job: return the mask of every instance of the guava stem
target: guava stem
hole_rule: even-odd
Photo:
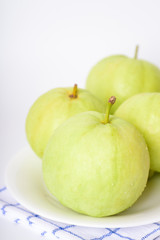
[[[139,47],[137,44],[136,46],[134,58],[135,59],[137,59]]]
[[[73,88],[73,90],[72,94],[69,95],[70,98],[77,98],[78,94],[77,95],[78,90],[77,85],[76,83]]]
[[[107,103],[107,107],[105,117],[103,123],[105,124],[109,123],[109,116],[112,105],[115,103],[116,99],[116,97],[115,96],[111,96],[108,101]]]

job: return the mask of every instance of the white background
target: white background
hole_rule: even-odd
[[[75,82],[81,87],[85,87],[85,80],[90,69],[96,62],[109,55],[116,54],[123,54],[133,57],[136,44],[140,44],[139,57],[149,61],[160,67],[160,0],[136,0],[132,1],[126,0],[45,0],[0,0],[0,79],[1,83],[0,90],[0,144],[1,148],[0,169],[0,186],[4,185],[4,175],[7,163],[14,154],[27,144],[25,133],[25,119],[30,106],[38,96],[50,89],[61,86],[72,86]],[[10,223],[6,219],[0,218],[0,239],[4,240],[17,239],[32,239],[37,240],[42,238],[28,230]]]

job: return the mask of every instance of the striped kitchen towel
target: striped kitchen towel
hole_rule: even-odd
[[[126,239],[131,240],[160,240],[160,223],[155,223],[148,225],[138,227],[126,228],[95,228],[83,227],[56,222],[45,218],[30,211],[25,208],[19,203],[12,198],[8,190],[5,186],[0,186],[0,215],[5,218],[19,225],[23,225],[33,230],[38,232],[42,237],[42,239],[57,240],[55,239],[64,240],[124,240]]]

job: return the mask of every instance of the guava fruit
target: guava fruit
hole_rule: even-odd
[[[134,58],[130,58],[122,55],[116,55],[107,57],[102,60],[95,65],[91,70],[87,78],[86,83],[86,88],[92,93],[104,102],[105,102],[107,97],[109,98],[111,95],[115,95],[117,99],[117,103],[112,107],[112,114],[116,110],[121,103],[130,97],[136,94],[143,92],[160,92],[160,69],[154,65],[147,61],[139,59],[137,59],[137,48],[136,53]]]
[[[65,121],[61,126],[56,129],[45,149],[42,165],[44,182],[50,193],[56,197],[63,205],[79,213],[95,217],[102,217],[116,214],[132,206],[142,193],[146,185],[148,177],[150,160],[147,145],[141,133],[130,123],[114,116],[109,116],[110,109],[116,98],[113,97],[109,99],[106,114],[93,111],[86,112],[78,114]]]
[[[150,155],[150,162],[151,160],[150,166],[151,170],[155,171],[160,172],[160,93],[142,93],[132,97],[127,100],[121,105],[119,107],[115,113],[115,116],[123,118],[123,119],[128,121],[136,126],[138,130],[142,133],[147,143]]]
[[[76,84],[73,88],[59,88],[53,89],[44,94],[38,98],[32,106],[27,116],[26,123],[26,133],[28,141],[30,145],[36,154],[41,158],[42,158],[45,148],[49,140],[55,129],[67,119],[76,114],[82,112],[88,111],[90,110],[102,112],[104,111],[104,104],[85,89],[78,89]]]

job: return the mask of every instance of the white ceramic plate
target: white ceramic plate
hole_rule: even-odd
[[[101,218],[95,218],[79,214],[63,206],[54,198],[47,191],[43,182],[41,164],[41,160],[33,153],[31,149],[27,148],[18,153],[9,164],[6,173],[6,183],[8,188],[16,200],[28,209],[33,212],[49,219],[65,223],[79,225],[79,226],[98,227],[102,228],[105,227],[126,227],[137,226],[152,223],[160,220],[160,175],[155,175],[148,183],[148,185],[144,192],[138,201],[132,207],[125,211],[120,214],[113,216]]]

